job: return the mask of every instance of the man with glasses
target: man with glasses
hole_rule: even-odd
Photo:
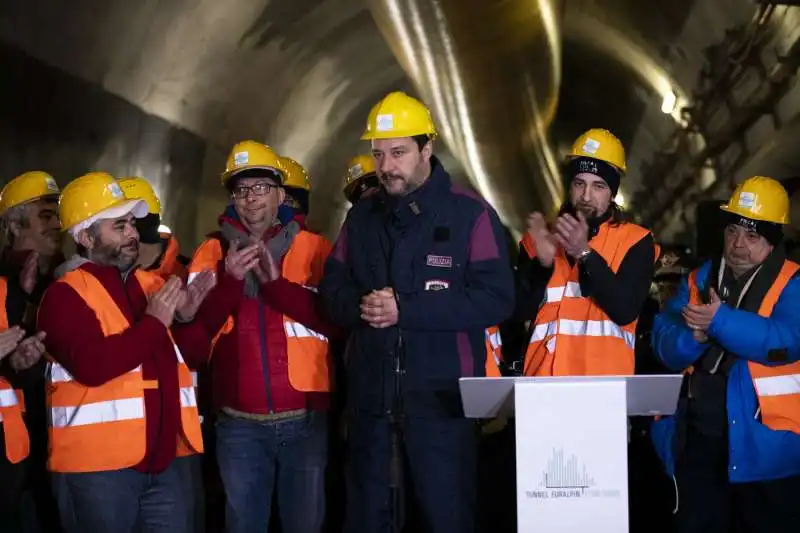
[[[221,183],[228,190],[231,202],[219,219],[220,228],[198,247],[189,268],[189,283],[197,273],[217,267],[230,248],[256,244],[259,248],[259,265],[246,278],[242,303],[217,336],[212,349],[213,403],[219,411],[216,430],[217,458],[226,497],[226,530],[230,532],[268,531],[273,494],[276,490],[283,532],[319,533],[324,519],[324,484],[327,455],[327,415],[330,393],[328,337],[333,333],[317,313],[316,288],[331,246],[323,237],[304,230],[295,219],[284,225],[279,222],[278,210],[285,200],[286,167],[271,147],[249,140],[233,146]]]

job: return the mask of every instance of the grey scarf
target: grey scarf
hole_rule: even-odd
[[[278,264],[289,249],[295,237],[302,229],[297,221],[293,221],[286,225],[274,236],[267,241],[266,245],[273,258]],[[257,238],[241,230],[226,222],[221,225],[221,233],[224,241],[229,243],[236,239],[240,244],[240,248],[258,242]],[[258,296],[260,284],[256,275],[252,272],[248,272],[245,277],[244,296],[254,298]]]

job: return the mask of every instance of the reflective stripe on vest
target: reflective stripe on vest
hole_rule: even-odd
[[[485,330],[486,351],[487,353],[485,367],[486,377],[501,377],[499,367],[502,361],[502,342],[499,329],[496,325]]]
[[[770,366],[748,360],[748,367],[758,399],[762,423],[773,430],[784,430],[800,433],[800,361],[789,364]],[[758,311],[759,315],[766,318],[770,316],[782,292],[792,278],[800,269],[799,264],[786,260],[776,279],[762,301]],[[702,303],[700,292],[696,279],[697,269],[689,275],[689,302],[695,304]],[[754,417],[759,415],[755,412]]]
[[[331,390],[329,341],[325,336],[283,314],[282,319],[286,335],[289,377],[290,383],[294,389],[303,392],[327,392]],[[325,261],[331,250],[331,244],[321,236],[302,230],[295,237],[281,264],[281,274],[283,278],[316,293],[318,284],[322,276]],[[205,241],[197,249],[190,264],[188,278],[190,283],[203,270],[216,270],[218,263],[223,257],[223,248],[219,239],[213,238]],[[214,345],[220,336],[231,333],[235,327],[233,317],[229,317],[226,323],[214,339]]]
[[[55,361],[48,364],[47,402],[50,413],[50,436],[51,450],[48,467],[54,472],[89,472],[117,470],[133,466],[144,458],[146,451],[145,390],[158,388],[158,381],[143,379],[141,366],[98,387],[88,387],[76,381],[65,368]],[[105,336],[118,334],[130,327],[129,322],[99,280],[84,270],[78,269],[68,273],[56,282],[69,284],[96,315]],[[192,375],[173,340],[175,349],[181,411],[181,433],[176,444],[176,455],[181,456],[203,451],[203,447]],[[163,280],[153,273],[137,270],[134,275],[147,296],[153,293],[163,285]]]
[[[22,392],[14,390],[5,378],[0,377],[0,420],[3,424],[4,441],[6,452],[6,457],[10,463],[16,464],[27,458],[30,452],[30,444],[28,431],[23,418],[24,402],[22,398]],[[8,330],[9,326],[7,314],[7,297],[8,289],[6,277],[0,277],[0,332]]]
[[[534,321],[525,358],[524,374],[528,376],[629,375],[634,374],[634,357],[636,321],[623,326],[616,324],[591,298],[583,296],[579,281],[579,268],[577,264],[571,266],[563,250],[559,248],[554,260],[554,270],[548,282],[543,300]],[[591,248],[603,258],[613,272],[617,272],[628,251],[651,232],[635,224],[625,223],[614,225],[603,223],[590,243]],[[521,244],[530,257],[535,259],[535,242],[526,234]]]

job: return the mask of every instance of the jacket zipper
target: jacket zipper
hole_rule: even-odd
[[[266,317],[265,304],[259,292],[258,299],[259,325],[260,349],[264,381],[265,387],[268,412],[273,414],[273,400],[271,391],[267,349],[266,328]]]

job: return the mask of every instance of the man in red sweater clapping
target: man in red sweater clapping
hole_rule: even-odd
[[[59,268],[59,277],[46,292],[39,311],[38,328],[46,334],[46,347],[52,359],[48,369],[47,401],[50,412],[50,452],[48,461],[64,526],[67,532],[114,533],[142,529],[187,533],[193,528],[194,493],[188,482],[203,446],[190,367],[205,359],[212,337],[238,303],[245,274],[259,263],[256,245],[229,253],[220,269],[221,276],[204,271],[188,291],[177,277],[167,281],[135,267],[140,240],[133,219],[148,214],[144,200],[127,200],[112,175],[92,172],[71,182],[63,191],[58,210],[63,225],[77,243],[80,254]],[[172,322],[176,313],[182,322]]]
[[[287,169],[270,147],[254,141],[243,141],[232,148],[222,180],[231,202],[219,220],[221,227],[197,248],[189,267],[190,288],[201,271],[212,268],[235,249],[235,243],[254,243],[260,247],[260,268],[246,278],[240,304],[216,339],[212,355],[214,404],[220,412],[216,428],[217,457],[226,498],[226,525],[228,533],[266,532],[270,521],[272,498],[276,491],[283,533],[319,533],[323,526],[325,503],[324,480],[327,457],[327,415],[331,387],[328,337],[337,333],[319,316],[316,291],[331,244],[322,237],[303,229],[296,219],[281,225],[277,214],[283,201]]]

